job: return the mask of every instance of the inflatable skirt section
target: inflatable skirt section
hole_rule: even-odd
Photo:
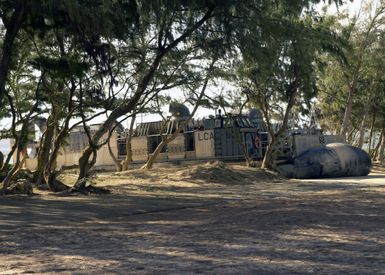
[[[370,157],[366,152],[359,148],[350,145],[339,143],[332,143],[327,145],[318,147],[311,148],[294,159],[292,163],[278,164],[277,169],[280,174],[289,178],[299,178],[303,179],[310,178],[350,177],[359,176],[365,176],[369,174],[372,166]]]

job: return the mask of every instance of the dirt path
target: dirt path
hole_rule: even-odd
[[[200,274],[308,274],[385,274],[385,175],[381,172],[365,178],[306,181],[288,181],[241,167],[226,168],[210,167],[206,169],[195,168],[155,170],[152,174],[135,170],[131,175],[121,173],[100,175],[96,181],[112,190],[112,195],[59,197],[45,194],[29,197],[2,197],[0,203],[0,274]],[[224,172],[226,177],[220,180]]]

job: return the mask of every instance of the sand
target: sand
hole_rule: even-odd
[[[56,196],[44,191],[39,191],[33,196],[0,196],[0,274],[244,274],[385,274],[385,174],[379,165],[369,177],[304,181],[288,180],[257,169],[215,162],[207,164],[179,167],[157,168],[150,171],[137,170],[115,173],[100,173],[92,180],[96,185],[106,187],[113,192],[108,195],[90,195]],[[66,174],[64,180],[70,183],[76,179],[76,174]]]

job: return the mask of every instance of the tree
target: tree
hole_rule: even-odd
[[[16,159],[12,169],[8,172],[2,183],[3,185],[0,192],[2,192],[9,187],[11,182],[16,175],[19,171],[26,156],[21,156],[22,151],[25,150],[25,147],[28,140],[29,122],[31,121],[31,117],[34,115],[38,108],[40,102],[37,99],[31,108],[22,119],[22,122],[20,132],[16,135],[14,131],[15,138],[16,154]],[[39,94],[41,91],[41,84],[44,73],[40,78],[36,88],[35,95],[36,98],[39,98]],[[14,106],[12,111],[14,114]],[[11,102],[10,96],[8,97],[10,101]]]
[[[2,1],[0,8],[0,16],[5,29],[4,35],[2,39],[2,48],[0,60],[0,106],[2,106],[2,102],[5,95],[6,89],[6,83],[13,54],[13,45],[18,33],[26,19],[26,12],[27,8],[26,5],[28,1]]]
[[[5,64],[5,81],[10,70],[10,58],[15,52],[13,45],[19,40],[27,38],[35,46],[27,58],[34,66],[34,71],[28,74],[37,74],[41,71],[42,78],[39,85],[38,94],[35,98],[31,112],[24,116],[23,125],[31,123],[34,114],[43,102],[47,106],[46,111],[49,115],[47,127],[39,151],[39,165],[37,173],[37,182],[47,182],[52,190],[56,189],[54,185],[56,172],[55,162],[60,149],[64,142],[69,130],[69,120],[76,115],[78,105],[74,100],[79,98],[77,91],[79,81],[77,79],[89,68],[88,64],[92,61],[95,69],[99,75],[104,75],[113,71],[104,67],[111,57],[104,55],[111,37],[123,39],[129,32],[122,32],[120,28],[129,27],[135,21],[136,1],[95,1],[91,3],[82,1],[68,0],[59,3],[55,1],[3,1],[2,6],[3,12],[2,17],[6,30],[3,41],[3,56],[6,51],[10,52],[9,57],[3,57]],[[14,150],[22,151],[21,142],[26,132],[22,126],[21,132],[13,132],[17,141]],[[92,104],[98,101],[98,92],[88,94],[84,101],[91,99]],[[12,23],[19,6],[23,13],[22,20]],[[17,160],[12,175],[13,178],[20,167],[20,160]],[[9,105],[13,110],[12,97],[8,96]],[[0,75],[0,101],[2,96]],[[101,37],[106,41],[101,43]],[[17,30],[11,31],[16,26]],[[49,180],[53,174],[53,180]]]
[[[367,53],[370,51],[371,46],[375,40],[378,29],[381,26],[384,19],[385,11],[385,6],[381,4],[373,9],[373,3],[370,3],[365,9],[368,16],[367,21],[362,24],[364,28],[360,28],[358,24],[358,18],[353,19],[353,26],[350,38],[356,42],[351,43],[354,45],[352,49],[354,49],[345,55],[350,57],[348,67],[343,68],[347,84],[348,93],[348,97],[344,115],[340,135],[346,135],[348,130],[352,111],[353,101],[357,88],[358,83],[363,71],[362,68],[367,57]],[[361,139],[363,139],[363,131],[361,131]],[[364,115],[364,120],[366,119],[366,115]],[[363,114],[367,114],[366,110]],[[368,100],[370,100],[369,96]]]
[[[21,132],[20,129],[24,123],[29,125],[30,121],[26,121],[28,112],[32,109],[36,98],[36,93],[34,92],[38,81],[37,76],[32,73],[33,70],[29,63],[30,50],[26,51],[24,50],[32,45],[25,38],[15,42],[17,49],[14,53],[15,58],[10,65],[11,70],[8,76],[7,88],[5,92],[5,96],[4,107],[1,112],[0,117],[11,117],[11,128],[2,130],[2,138],[9,138],[15,141],[1,168],[2,173],[6,173],[11,159],[14,153],[16,152],[19,141],[23,140],[23,144],[25,144],[29,138],[28,134],[29,130],[24,132],[25,136],[20,136]],[[41,112],[36,107],[36,113],[30,115],[32,120]]]
[[[246,22],[250,31],[246,35],[239,33],[239,42],[242,59],[239,65],[239,77],[243,91],[247,93],[253,103],[262,110],[268,129],[270,140],[262,165],[263,168],[274,168],[274,162],[278,149],[278,145],[283,139],[286,133],[293,108],[297,106],[302,108],[310,105],[310,100],[317,94],[316,81],[316,69],[319,53],[324,52],[340,53],[338,38],[314,11],[305,9],[300,5],[294,8],[283,3],[277,6],[273,4],[271,6],[267,5],[265,12],[255,21]],[[279,117],[280,125],[277,130],[273,130],[272,120],[274,116]],[[269,29],[260,25],[264,26],[268,25]]]
[[[211,63],[205,74],[206,75],[200,92],[197,96],[195,101],[195,105],[190,115],[178,124],[174,132],[169,135],[164,133],[163,129],[160,131],[161,141],[155,150],[150,156],[146,164],[142,166],[142,169],[151,169],[155,161],[165,146],[166,146],[171,142],[176,139],[179,134],[186,128],[196,112],[201,103],[203,97],[204,97],[208,83],[211,77],[212,77],[212,73],[214,69],[214,65],[216,61],[216,57]],[[169,120],[165,119],[164,122],[165,127],[169,121]],[[194,84],[192,90],[195,90],[195,86]]]
[[[136,115],[134,114],[131,118],[130,125],[125,137],[125,143],[126,155],[124,160],[122,161],[121,166],[121,170],[124,171],[128,170],[129,163],[132,162],[132,149],[131,142],[134,130],[135,121],[136,119]]]
[[[373,135],[378,125],[378,132],[381,132],[381,126],[379,110],[381,110],[382,99],[382,75],[380,72],[383,68],[383,60],[384,56],[383,47],[384,4],[380,2],[376,5],[370,2],[364,2],[364,12],[359,16],[349,19],[348,24],[343,24],[339,21],[346,21],[346,16],[336,17],[335,20],[334,28],[345,36],[350,45],[345,51],[346,62],[342,63],[330,57],[325,58],[324,62],[329,64],[326,70],[320,74],[320,88],[321,92],[319,97],[320,107],[323,114],[323,124],[326,129],[337,129],[339,133],[347,137],[347,141],[362,148],[364,143],[364,138],[368,129],[370,129],[369,141]],[[369,142],[369,153],[371,150],[371,142]]]
[[[124,102],[112,111],[107,119],[100,128],[93,136],[89,146],[84,151],[79,161],[80,172],[75,189],[81,189],[85,187],[85,180],[89,170],[95,162],[89,161],[92,154],[95,158],[100,141],[105,133],[109,131],[118,118],[137,109],[138,104],[145,102],[152,96],[152,92],[158,90],[153,88],[159,85],[157,78],[157,72],[161,70],[165,57],[171,54],[176,54],[186,45],[190,46],[190,44],[198,46],[202,45],[202,41],[205,31],[203,27],[208,28],[211,26],[215,27],[217,26],[208,24],[209,20],[214,16],[214,12],[218,9],[214,4],[199,5],[182,5],[175,3],[167,3],[162,12],[162,16],[157,16],[158,6],[155,11],[152,6],[150,11],[142,10],[141,14],[145,13],[149,15],[146,22],[150,27],[146,29],[141,29],[142,33],[141,37],[145,37],[149,44],[147,53],[141,61],[143,63],[133,63],[132,65],[136,70],[136,85],[130,89],[131,93]],[[128,49],[134,46],[136,42],[135,40],[126,41]],[[182,54],[179,58],[185,58]],[[150,66],[143,66],[148,63]]]

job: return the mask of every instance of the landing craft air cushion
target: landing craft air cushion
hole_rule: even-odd
[[[160,121],[142,123],[138,124],[131,140],[131,149],[133,163],[141,164],[147,161],[161,141],[164,135],[170,135],[175,132],[179,125],[185,125],[181,133],[165,147],[158,157],[158,161],[162,161],[179,163],[186,161],[192,162],[202,160],[226,160],[239,161],[244,159],[245,155],[252,160],[261,161],[265,154],[269,141],[269,136],[261,112],[255,109],[250,111],[248,115],[235,115],[227,114],[223,115],[219,110],[215,116],[198,120],[191,120],[186,126],[185,122],[191,116],[187,107],[179,103],[175,103],[170,106],[170,112],[172,116],[168,122]],[[307,178],[337,177],[348,176],[366,176],[371,170],[371,161],[366,152],[358,148],[345,144],[342,136],[334,135],[325,135],[322,130],[315,127],[315,123],[311,123],[311,127],[299,129],[288,128],[285,136],[274,149],[276,156],[275,166],[277,171],[286,177]],[[88,138],[82,126],[78,126],[69,133],[68,141],[57,161],[58,166],[71,167],[77,164],[82,150],[88,146]],[[126,134],[122,125],[118,125],[111,136],[111,149],[106,145],[100,148],[96,165],[103,166],[113,166],[115,162],[110,156],[111,151],[115,151],[122,160],[126,155]],[[36,168],[38,146],[39,142],[35,140],[26,145],[23,151],[26,157],[25,167],[32,170]],[[46,119],[42,118],[35,122],[42,133],[46,126]],[[91,133],[97,130],[100,125],[90,125]],[[35,130],[35,125],[31,125],[31,133]]]
[[[220,111],[214,116],[200,120],[192,120],[183,130],[174,141],[166,146],[160,156],[160,161],[203,160],[207,159],[236,160],[243,160],[245,152],[250,159],[262,160],[268,144],[268,134],[260,111],[253,109],[248,116],[240,115],[222,115]],[[310,128],[288,130],[286,136],[280,143],[276,149],[277,153],[276,167],[278,172],[287,177],[302,178],[342,177],[347,176],[365,176],[370,172],[371,166],[370,158],[364,150],[345,144],[342,136],[334,135],[324,135],[322,129]],[[145,162],[161,141],[161,135],[171,135],[179,125],[191,115],[184,105],[176,103],[170,107],[170,112],[174,116],[165,126],[163,121],[149,122],[139,124],[132,139],[132,157],[134,162]],[[120,146],[124,151],[125,145],[122,139]],[[121,158],[126,153],[122,151]]]

